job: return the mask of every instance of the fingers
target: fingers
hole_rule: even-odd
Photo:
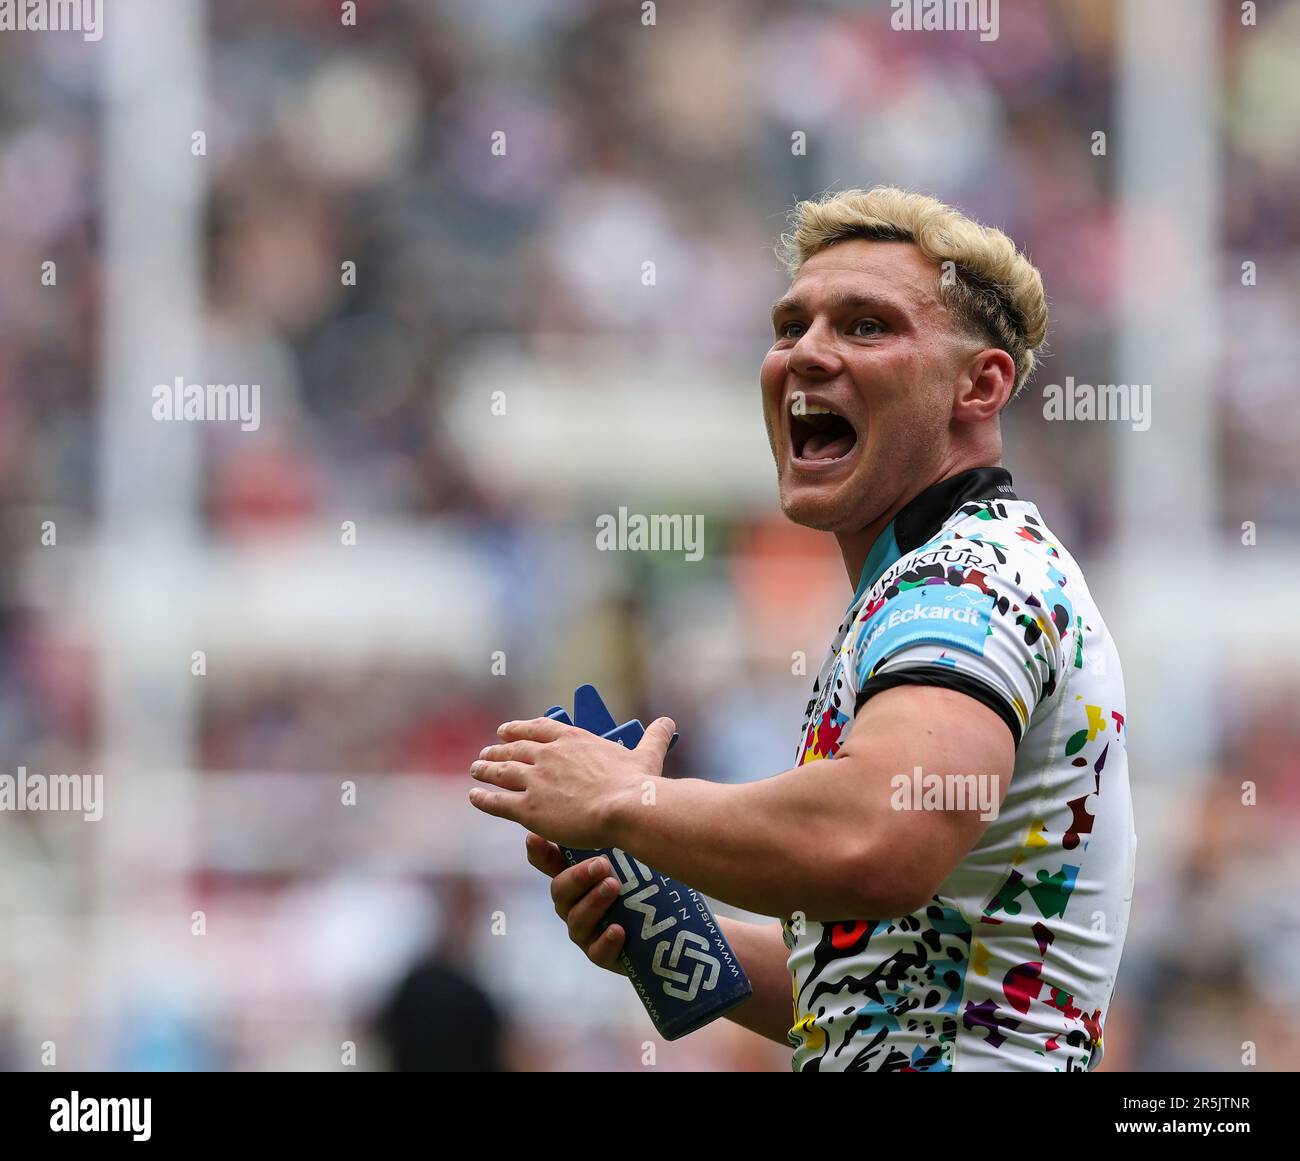
[[[617,924],[610,924],[586,949],[588,959],[597,966],[626,975],[619,959],[625,940],[623,929]]]
[[[675,723],[671,718],[661,717],[652,722],[647,728],[644,736],[637,748],[637,753],[648,752],[661,768],[676,728]]]
[[[522,823],[521,813],[525,795],[511,791],[489,791],[481,787],[473,787],[469,792],[469,801],[477,809],[490,815]]]
[[[492,745],[484,748],[479,755],[479,760],[500,761],[514,761],[527,764],[535,764],[543,751],[543,745],[530,739]]]
[[[526,836],[526,850],[529,863],[547,876],[553,878],[568,867],[567,861],[557,845],[546,840],[542,836],[529,832]]]
[[[532,767],[523,763],[510,761],[494,762],[480,760],[473,763],[470,768],[471,776],[480,781],[511,790],[518,791],[526,789],[528,775]]]
[[[568,912],[566,920],[571,940],[590,954],[592,946],[601,938],[601,920],[618,895],[618,882],[611,877],[606,877],[588,888]]]
[[[587,869],[588,873],[581,881],[575,877],[575,889],[583,892],[569,909],[565,917],[571,941],[583,950],[590,961],[600,967],[625,974],[619,960],[625,937],[622,926],[612,923],[602,930],[604,917],[618,896],[618,881],[612,876],[601,876],[602,865],[607,866],[607,860],[598,857],[572,870]]]
[[[569,731],[574,731],[577,727],[567,726],[547,717],[529,720],[508,722],[498,727],[497,734],[505,742],[528,740],[535,742],[546,742],[555,741]]]
[[[571,940],[581,948],[591,962],[605,969],[626,975],[618,959],[626,939],[621,925],[611,924],[601,932],[603,917],[618,896],[618,880],[609,873],[611,869],[607,857],[598,856],[570,867],[556,845],[533,833],[526,835],[526,847],[530,864],[552,877],[551,892],[557,914],[566,922]]]
[[[557,915],[567,920],[568,914],[575,905],[590,889],[613,872],[607,857],[596,856],[566,869],[552,878],[551,893]]]

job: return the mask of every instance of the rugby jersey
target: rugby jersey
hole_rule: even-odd
[[[1136,845],[1127,769],[1127,719],[1119,657],[1078,565],[1046,525],[1033,503],[1016,497],[1008,471],[986,466],[945,479],[911,500],[877,538],[808,704],[795,764],[834,759],[862,703],[880,691],[901,684],[943,685],[977,698],[1000,715],[1016,741],[1016,761],[1004,803],[975,846],[924,907],[907,916],[855,917],[824,923],[793,917],[782,921],[795,1002],[790,1038],[794,1071],[1079,1071],[1096,1067],[1128,921]]]

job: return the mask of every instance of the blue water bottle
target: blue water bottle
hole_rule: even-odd
[[[592,850],[559,847],[570,866],[603,854],[620,883],[619,895],[606,912],[601,929],[617,922],[626,933],[619,959],[658,1032],[666,1040],[673,1041],[713,1021],[750,996],[753,988],[703,896],[687,885],[663,875],[620,848]],[[646,731],[637,719],[618,726],[593,686],[584,685],[575,692],[573,719],[562,707],[553,707],[545,716],[586,729],[634,750]],[[669,748],[678,741],[675,733]]]

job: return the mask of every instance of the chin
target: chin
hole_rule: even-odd
[[[783,487],[781,493],[781,507],[785,516],[794,523],[818,531],[832,533],[850,531],[854,528],[852,516],[846,512],[843,498],[836,492],[819,495],[804,489],[798,489],[792,494]]]

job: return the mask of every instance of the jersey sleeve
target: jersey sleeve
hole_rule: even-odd
[[[1048,562],[990,542],[965,539],[949,542],[949,555],[962,558],[961,566],[930,565],[906,569],[863,609],[853,629],[853,666],[857,710],[873,695],[898,685],[919,684],[955,689],[987,705],[1005,721],[1018,748],[1035,708],[1055,692],[1062,667],[1062,643],[1073,616],[1070,602],[1061,586],[1065,577]]]

